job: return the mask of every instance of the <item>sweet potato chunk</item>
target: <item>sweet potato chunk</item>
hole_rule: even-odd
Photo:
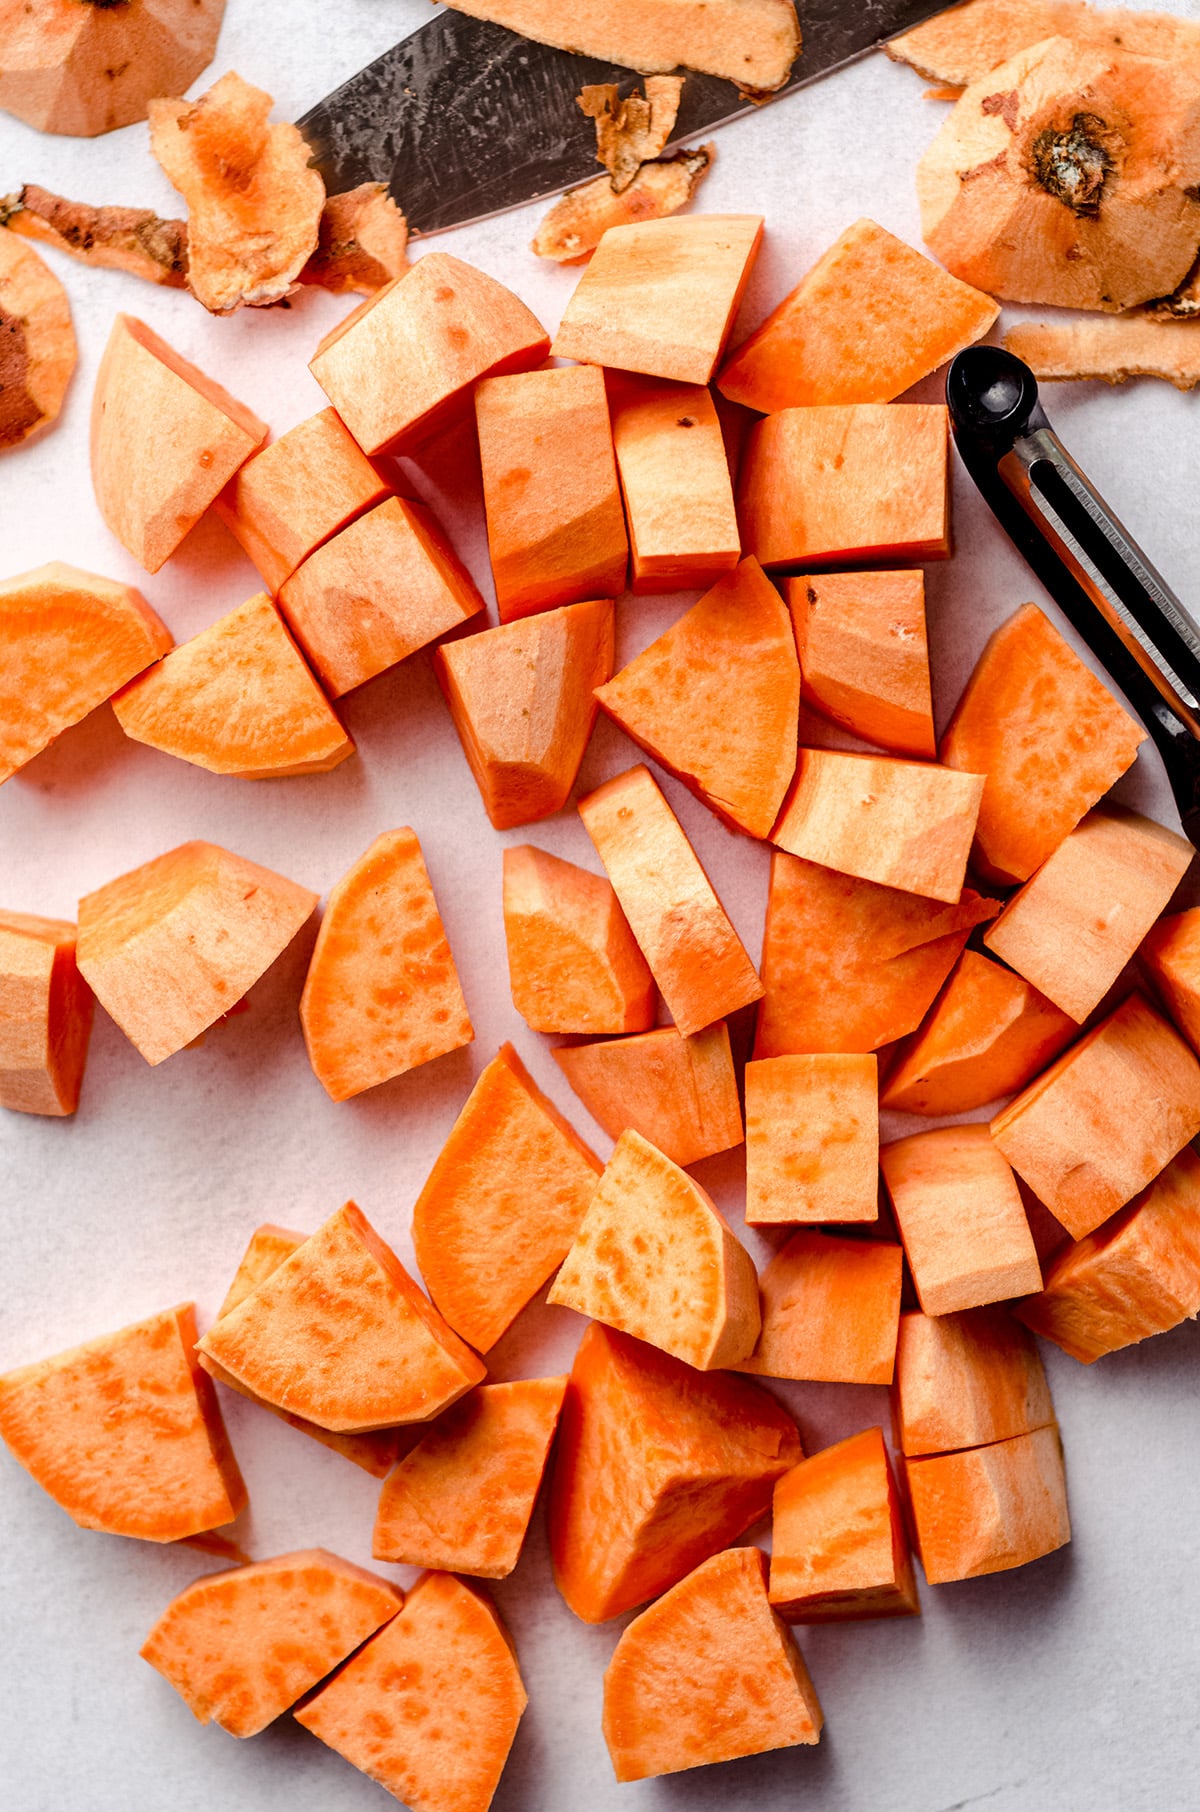
[[[1078,1030],[1074,1021],[1021,978],[978,952],[965,950],[923,1025],[901,1044],[880,1097],[881,1107],[936,1117],[967,1112],[1019,1090],[1063,1049]]]
[[[77,970],[75,924],[34,915],[0,911],[0,1108],[63,1118],[75,1112],[78,1104],[93,1017],[94,997]]]
[[[1054,1422],[1053,1406],[1036,1343],[1006,1309],[991,1307],[935,1316],[914,1312],[901,1316],[892,1401],[896,1438],[904,1454],[911,1456],[970,1448],[1028,1433]]]
[[[1094,380],[1117,384],[1136,376],[1160,377],[1184,392],[1200,384],[1200,339],[1191,322],[1136,315],[1054,323],[1019,323],[1005,335],[1004,348],[1026,362],[1042,381]]]
[[[936,759],[922,572],[914,571],[812,575],[784,582],[793,621],[806,703],[854,735],[905,757]]]
[[[926,1314],[939,1315],[1024,1295],[1041,1287],[1041,1274],[1035,1247],[1013,1172],[984,1125],[965,1125],[918,1133],[885,1146],[880,1153],[881,1167],[921,1306]]]
[[[627,1129],[621,1136],[547,1299],[633,1335],[703,1370],[732,1366],[752,1352],[760,1330],[758,1284],[754,1264],[702,1187],[637,1132]]]
[[[186,1304],[0,1377],[0,1435],[16,1459],[80,1527],[158,1542],[174,1542],[231,1522],[246,1505],[246,1491],[228,1441],[213,1385],[198,1367],[194,1350],[196,1331],[194,1305]]]
[[[768,1264],[761,1277],[762,1333],[753,1354],[735,1369],[757,1375],[811,1381],[886,1385],[892,1381],[902,1287],[903,1255],[898,1244],[803,1229],[793,1235]]]
[[[858,404],[788,408],[766,418],[752,430],[742,462],[738,499],[744,547],[767,568],[812,564],[846,564],[872,560],[915,562],[947,557],[950,553],[947,414],[943,404]]]
[[[712,144],[686,149],[642,165],[628,188],[616,193],[609,177],[602,176],[562,195],[543,219],[529,248],[536,254],[563,263],[581,262],[595,250],[606,232],[612,228],[671,216],[687,205],[712,164],[716,147]]]
[[[725,397],[766,414],[798,406],[889,402],[987,333],[1000,312],[995,300],[959,280],[871,220],[863,218],[846,229],[801,282],[726,362],[717,381]]]
[[[391,496],[324,543],[282,585],[278,601],[282,614],[327,693],[337,699],[484,609],[483,598],[433,515],[421,504]]]
[[[77,953],[79,968],[104,1007],[152,1066],[182,1049],[229,1011],[278,957],[316,908],[317,895],[254,862],[209,843],[193,840],[86,895],[79,903]]]
[[[1200,907],[1163,918],[1148,933],[1139,952],[1140,960],[1175,1021],[1195,1049],[1200,1049]]]
[[[408,451],[434,435],[469,408],[473,385],[482,377],[537,368],[549,350],[549,338],[530,311],[509,290],[478,269],[444,253],[433,252],[417,260],[405,274],[386,285],[324,336],[309,367],[365,454]]]
[[[959,903],[985,780],[983,774],[967,774],[934,764],[816,749],[800,749],[795,782],[771,838],[791,854],[856,877],[953,904]]]
[[[575,1615],[590,1623],[603,1622],[659,1594],[750,1527],[769,1508],[773,1483],[802,1457],[796,1426],[784,1408],[757,1384],[724,1373],[702,1374],[661,1352],[595,1322],[587,1328],[576,1354],[564,1403],[554,1465],[549,1516],[551,1550],[558,1588]]]
[[[604,784],[579,802],[579,812],[613,884],[616,894],[680,1033],[687,1037],[761,996],[763,988],[749,958],[676,817],[649,771],[640,765]]]
[[[473,1041],[474,1032],[416,833],[407,828],[382,834],[331,890],[301,997],[300,1017],[313,1070],[332,1099],[344,1100]]]
[[[959,1452],[906,1459],[905,1468],[917,1550],[929,1585],[995,1573],[1026,1564],[1065,1545],[1071,1537],[1060,1436],[1054,1424],[1008,1440]]]
[[[815,1690],[789,1631],[767,1601],[767,1557],[756,1547],[721,1552],[703,1564],[630,1624],[621,1636],[605,1676],[604,1731],[618,1782],[641,1780],[746,1755],[818,1741],[823,1719]]]
[[[569,302],[551,349],[554,356],[692,384],[707,384],[714,376],[762,238],[763,222],[760,216],[700,214],[611,227],[604,235]]]
[[[298,1722],[396,1797],[420,1812],[488,1812],[527,1700],[511,1641],[492,1604],[480,1591],[444,1572],[425,1573],[408,1595],[404,1608],[295,1713]]]
[[[506,829],[548,816],[563,808],[574,784],[594,725],[597,707],[594,689],[611,675],[614,655],[614,607],[608,597],[572,604],[442,645],[435,656],[436,672],[468,762],[494,829]]]
[[[114,713],[128,737],[215,773],[258,779],[328,772],[354,753],[355,746],[313,678],[268,593],[260,592],[130,682],[113,700]]]
[[[1043,1203],[1076,1240],[1092,1232],[1149,1183],[1200,1129],[1200,1062],[1171,1026],[1136,992],[1066,1052],[990,1123],[995,1144]]]
[[[761,839],[770,834],[795,769],[801,673],[787,609],[755,560],[749,559],[721,578],[701,600],[595,693],[602,707],[633,739],[732,826]]]
[[[67,295],[61,283],[32,246],[22,244],[0,215],[0,452],[22,442],[57,420],[76,363],[77,347]]]
[[[1078,657],[1037,606],[1026,603],[989,638],[942,739],[939,758],[945,765],[987,776],[972,861],[981,874],[1007,884],[1026,881],[1133,762],[1146,733]]]
[[[251,1737],[266,1728],[401,1609],[404,1599],[399,1588],[323,1549],[310,1549],[202,1577],[177,1595],[158,1620],[138,1652],[176,1689],[201,1723],[215,1722],[236,1738]]]
[[[878,1214],[878,1064],[874,1054],[785,1055],[751,1062],[746,1066],[746,1218],[748,1223],[876,1221]]]
[[[707,587],[737,564],[740,542],[731,478],[718,416],[710,391],[703,385],[669,383],[627,374],[611,381],[609,392],[614,447],[629,530],[632,593],[639,594]]]
[[[108,528],[149,573],[157,572],[242,464],[265,442],[269,430],[251,411],[174,350],[147,325],[130,315],[117,315],[97,376],[91,415],[91,471],[97,505]]]
[[[256,1397],[338,1432],[376,1429],[430,1420],[482,1379],[486,1368],[448,1326],[354,1204],[348,1203],[330,1218],[248,1296],[216,1322],[197,1346],[202,1365],[247,1387]]]
[[[434,1301],[451,1326],[481,1352],[491,1348],[564,1258],[591,1200],[603,1166],[531,1078],[508,1043],[480,1075],[423,1187],[413,1212],[413,1241],[418,1264]]]
[[[633,1037],[557,1049],[553,1054],[569,1083],[594,1119],[615,1139],[632,1127],[678,1165],[686,1166],[742,1143],[744,1135],[728,1030],[722,1020],[686,1039],[673,1027],[659,1028]]]
[[[531,1379],[480,1386],[446,1412],[386,1478],[378,1507],[371,1550],[376,1558],[491,1578],[505,1578],[517,1563],[541,1483],[567,1383],[566,1377]]]
[[[503,851],[503,908],[512,1004],[532,1029],[545,1033],[592,1034],[641,1032],[653,1025],[657,995],[652,978],[608,880],[527,844]]]
[[[804,1460],[776,1483],[773,1507],[773,1549],[770,1564],[769,1601],[777,1613],[790,1623],[832,1622],[916,1614],[920,1607],[896,1484],[880,1428],[871,1428]]]

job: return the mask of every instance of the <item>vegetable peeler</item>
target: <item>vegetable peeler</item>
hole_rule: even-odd
[[[1004,349],[980,345],[958,353],[947,373],[946,397],[957,450],[984,499],[1048,592],[1124,693],[1157,746],[1178,807],[1185,836],[1200,848],[1200,632],[1182,605],[1061,444],[1041,404],[1036,376],[1026,364]]]

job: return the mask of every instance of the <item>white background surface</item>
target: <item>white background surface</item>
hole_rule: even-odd
[[[609,1151],[507,999],[500,898],[501,844],[529,840],[593,867],[595,857],[575,813],[502,837],[490,831],[425,653],[344,701],[361,753],[329,776],[261,783],[222,780],[125,740],[106,706],[6,786],[0,799],[0,898],[7,907],[72,917],[78,895],[189,837],[214,838],[323,892],[382,829],[411,822],[421,837],[477,1030],[475,1045],[349,1103],[333,1106],[309,1072],[295,1012],[313,929],[308,928],[251,995],[252,1011],[156,1070],[99,1013],[82,1108],[72,1122],[0,1116],[0,1369],[26,1362],[189,1297],[211,1318],[254,1224],[267,1219],[309,1230],[352,1195],[406,1259],[411,1204],[478,1071],[506,1037],[604,1156]],[[618,1629],[580,1625],[552,1590],[540,1512],[519,1569],[495,1594],[515,1637],[531,1701],[495,1804],[499,1812],[678,1812],[694,1806],[825,1812],[1167,1812],[1200,1804],[1196,1781],[1200,1463],[1196,1439],[1200,1330],[1190,1327],[1087,1369],[1045,1349],[1066,1446],[1075,1540],[1067,1550],[1015,1574],[924,1591],[922,1619],[798,1632],[828,1716],[821,1745],[618,1790],[599,1734],[600,1680]],[[0,1453],[0,1800],[8,1812],[351,1812],[384,1804],[382,1792],[286,1719],[249,1744],[200,1726],[136,1651],[167,1599],[208,1564],[200,1556],[80,1532]],[[219,524],[203,521],[162,574],[147,580],[99,522],[87,473],[90,388],[114,311],[138,312],[281,432],[324,404],[305,361],[347,301],[306,291],[293,308],[212,320],[188,297],[50,257],[69,288],[81,362],[58,429],[0,463],[0,557],[8,574],[57,558],[139,583],[181,641],[257,590],[257,576]],[[742,322],[759,320],[846,225],[864,212],[919,244],[912,167],[944,115],[913,73],[876,57],[722,132],[704,207],[764,213],[768,232]],[[1186,601],[1200,596],[1196,398],[1150,383],[1062,388],[1049,401],[1065,440]],[[289,119],[429,15],[419,0],[231,0],[216,62],[196,92],[228,66],[272,91]],[[369,1565],[376,1482],[227,1393],[226,1418],[253,1498],[246,1539],[256,1557],[319,1542]],[[927,576],[939,726],[991,627],[1037,589],[959,474],[955,492],[956,558]],[[0,192],[34,179],[73,197],[179,209],[136,127],[95,142],[45,138],[0,115]],[[552,328],[576,279],[527,253],[538,207],[444,237],[439,243],[512,284]],[[760,945],[768,850],[731,835],[670,779],[665,788],[755,956]],[[887,1417],[885,1393],[853,1387],[783,1386],[810,1450]],[[422,479],[486,590],[486,560],[469,448],[455,442]],[[492,1356],[497,1377],[565,1369],[581,1326],[574,1315],[531,1309]],[[627,659],[692,601],[684,596],[621,605],[620,656]],[[602,721],[583,767],[587,787],[640,757]],[[1143,754],[1119,796],[1174,822],[1153,755]],[[701,1164],[696,1173],[740,1224],[741,1156]]]

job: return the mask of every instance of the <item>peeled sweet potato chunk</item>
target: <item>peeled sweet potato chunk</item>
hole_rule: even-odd
[[[854,735],[904,757],[932,760],[936,757],[923,579],[921,571],[811,575],[785,581],[784,588],[793,620],[805,702]]]
[[[633,594],[709,587],[738,564],[740,540],[730,472],[719,418],[711,393],[706,385],[673,383],[623,374],[609,381],[609,398],[615,451],[629,531]]]
[[[790,1055],[753,1061],[746,1066],[746,1220],[751,1224],[814,1222],[874,1222],[878,1216],[878,1062],[873,1054],[836,1053],[820,1055]]]
[[[93,1016],[94,1000],[76,965],[76,925],[39,916],[0,911],[0,1108],[57,1117],[73,1114],[78,1105]]]
[[[66,291],[33,247],[23,243],[5,224],[0,224],[0,451],[18,445],[57,419],[76,363],[77,347]]]
[[[1162,918],[1148,933],[1139,952],[1140,960],[1172,1017],[1194,1049],[1200,1050],[1200,907]]]
[[[793,1235],[767,1265],[761,1277],[762,1333],[753,1353],[735,1368],[755,1375],[808,1381],[886,1385],[892,1380],[901,1297],[903,1254],[895,1241],[865,1240],[805,1227]]]
[[[662,1027],[631,1037],[557,1048],[553,1054],[572,1088],[595,1120],[615,1139],[631,1127],[681,1167],[743,1143],[744,1134],[728,1028],[720,1021],[686,1039],[673,1027]]]
[[[506,848],[503,855],[503,902],[510,985],[514,1006],[532,1029],[545,1033],[590,1034],[641,1032],[653,1025],[657,995],[653,980],[607,880],[527,844]]]
[[[896,1435],[903,1453],[908,1456],[960,1450],[1011,1438],[1054,1423],[1053,1407],[1037,1344],[1005,1308],[989,1307],[938,1315],[911,1312],[901,1317],[892,1400]]]
[[[400,1610],[404,1601],[399,1588],[325,1550],[312,1548],[203,1577],[180,1593],[157,1621],[139,1652],[180,1694],[201,1723],[215,1722],[235,1737],[246,1738],[262,1731]]]
[[[773,1609],[788,1622],[834,1622],[916,1614],[920,1608],[897,1488],[880,1428],[871,1428],[805,1459],[776,1483],[773,1506],[773,1549],[770,1564],[769,1600]]]
[[[960,1452],[930,1455],[906,1460],[905,1468],[916,1546],[929,1585],[985,1575],[1024,1565],[1065,1545],[1071,1537],[1061,1443],[1057,1426],[1052,1424],[1010,1439]]]

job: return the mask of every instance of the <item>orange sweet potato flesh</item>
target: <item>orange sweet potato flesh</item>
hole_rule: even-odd
[[[416,1583],[402,1610],[296,1712],[297,1721],[415,1812],[488,1812],[527,1700],[512,1643],[491,1602],[477,1589],[445,1572],[429,1572]]]
[[[619,901],[681,1035],[689,1036],[762,996],[762,983],[675,815],[647,768],[638,766],[606,783],[578,803],[580,814],[612,882]]]
[[[1042,1202],[1076,1240],[1092,1232],[1148,1184],[1200,1129],[1200,1064],[1175,1030],[1136,992],[1067,1051],[990,1123],[994,1142]]]
[[[747,1169],[746,1217],[748,1224],[875,1221],[878,1215],[878,1063],[874,1055],[838,1054],[790,1055],[750,1062],[745,1069]]]
[[[734,1365],[752,1351],[760,1333],[758,1278],[751,1258],[700,1185],[634,1130],[623,1131],[547,1300],[568,1307],[647,1342],[705,1371]]]
[[[314,910],[318,896],[270,870],[212,844],[194,840],[87,894],[79,903],[77,957],[81,972],[106,1010],[152,1065],[184,1048],[237,1003],[290,942]]]
[[[1019,1436],[1055,1422],[1053,1407],[1037,1344],[1005,1308],[989,1307],[936,1316],[911,1311],[901,1317],[892,1402],[896,1437],[903,1453],[910,1456],[959,1450]]]
[[[354,752],[355,746],[313,678],[269,595],[262,591],[172,652],[124,688],[113,700],[113,709],[126,736],[213,772],[256,779],[328,772]]]
[[[809,1381],[886,1385],[892,1381],[901,1298],[904,1256],[896,1242],[860,1239],[806,1228],[795,1233],[769,1262],[760,1279],[763,1329],[755,1352],[736,1369],[756,1375]]]
[[[835,1622],[916,1614],[920,1608],[897,1488],[881,1430],[876,1426],[806,1459],[776,1483],[773,1506],[773,1546],[770,1564],[769,1601],[777,1613],[789,1622]]]
[[[56,562],[0,582],[0,784],[174,645],[170,632],[136,589]]]
[[[596,692],[602,708],[643,748],[732,826],[760,839],[769,836],[795,769],[801,674],[788,611],[756,561],[748,558],[726,576],[661,636]]]
[[[376,1558],[489,1578],[505,1578],[517,1563],[543,1476],[567,1384],[566,1376],[481,1385],[442,1415],[414,1449],[404,1456],[385,1481],[376,1516],[372,1552]]]
[[[917,571],[814,575],[785,581],[785,590],[794,624],[805,702],[852,734],[899,755],[931,760],[936,758],[927,640],[923,573]]]
[[[332,1100],[344,1100],[473,1041],[474,1033],[417,835],[408,828],[383,833],[331,890],[302,993],[299,1014],[313,1070]]]
[[[506,829],[551,815],[564,807],[577,776],[598,712],[594,689],[611,676],[614,656],[614,606],[608,597],[575,603],[442,645],[435,656],[436,672],[465,754],[494,829]]]
[[[572,1088],[594,1119],[616,1140],[628,1127],[636,1130],[681,1167],[741,1144],[744,1136],[728,1029],[724,1021],[720,1021],[685,1040],[674,1027],[663,1027],[632,1037],[556,1049],[553,1054]]]
[[[1133,761],[1146,733],[1082,662],[1036,605],[1026,603],[992,635],[981,654],[941,742],[940,759],[946,765],[986,776],[972,859],[974,868],[987,878],[1010,884],[1027,880]]]
[[[890,402],[989,331],[1000,310],[993,298],[959,280],[866,217],[846,229],[801,282],[726,362],[717,380],[724,396],[765,414],[797,406]]]
[[[557,1586],[573,1612],[589,1624],[608,1620],[661,1593],[750,1527],[769,1508],[774,1481],[802,1457],[794,1421],[762,1387],[725,1373],[702,1374],[661,1352],[595,1322],[587,1328],[577,1350],[564,1403],[554,1463],[549,1511],[550,1544]]]
[[[790,1746],[818,1742],[823,1719],[814,1688],[789,1631],[767,1601],[767,1558],[758,1548],[740,1548],[713,1556],[635,1620],[622,1634],[605,1675],[603,1727],[618,1782],[635,1781]]]
[[[880,1097],[881,1107],[936,1117],[968,1112],[1019,1090],[1060,1053],[1077,1031],[1075,1021],[1021,978],[979,952],[965,950],[923,1025],[901,1044]]]
[[[1012,1439],[960,1452],[919,1457],[904,1462],[917,1549],[929,1585],[1007,1571],[1039,1558],[1065,1545],[1071,1537],[1060,1436],[1054,1424]]]
[[[144,1642],[139,1653],[179,1692],[200,1723],[214,1722],[237,1738],[259,1734],[401,1609],[404,1601],[400,1588],[325,1550],[312,1548],[203,1577],[182,1591],[163,1612]]]
[[[1187,1145],[1152,1184],[1101,1228],[1060,1251],[1047,1268],[1043,1292],[1022,1302],[1015,1311],[1030,1328],[1085,1364],[1177,1326],[1200,1311],[1200,1157]]]
[[[626,374],[609,382],[609,394],[614,446],[628,525],[631,555],[631,589],[634,594],[707,587],[738,563],[740,540],[730,472],[716,407],[708,387],[658,381]]]
[[[486,1368],[443,1320],[353,1202],[335,1213],[252,1293],[211,1327],[198,1348],[200,1355],[262,1400],[337,1432],[368,1430],[430,1420],[482,1379]]]
[[[95,1005],[91,992],[77,970],[76,928],[73,923],[0,910],[0,1108],[57,1117],[73,1114],[78,1105]]]
[[[1200,1049],[1200,907],[1165,917],[1153,927],[1144,940],[1139,953],[1140,961],[1171,1015],[1194,1049]]]
[[[964,86],[983,76],[1022,49],[1057,34],[1079,44],[1136,55],[1172,59],[1200,54],[1200,30],[1194,22],[1168,14],[1092,5],[1088,0],[967,0],[892,40],[884,47],[890,57],[907,62],[928,78]]]
[[[417,1262],[434,1302],[451,1326],[481,1352],[488,1352],[564,1258],[593,1196],[603,1166],[531,1078],[510,1044],[480,1074],[414,1206],[412,1231]]]
[[[246,1491],[227,1438],[214,1388],[195,1360],[195,1309],[188,1303],[0,1377],[0,1435],[16,1459],[80,1527],[158,1542],[174,1542],[232,1522],[246,1505]]]
[[[503,853],[503,910],[512,1004],[534,1031],[563,1034],[641,1033],[654,1024],[657,994],[652,977],[607,880],[530,845],[507,847]]]

